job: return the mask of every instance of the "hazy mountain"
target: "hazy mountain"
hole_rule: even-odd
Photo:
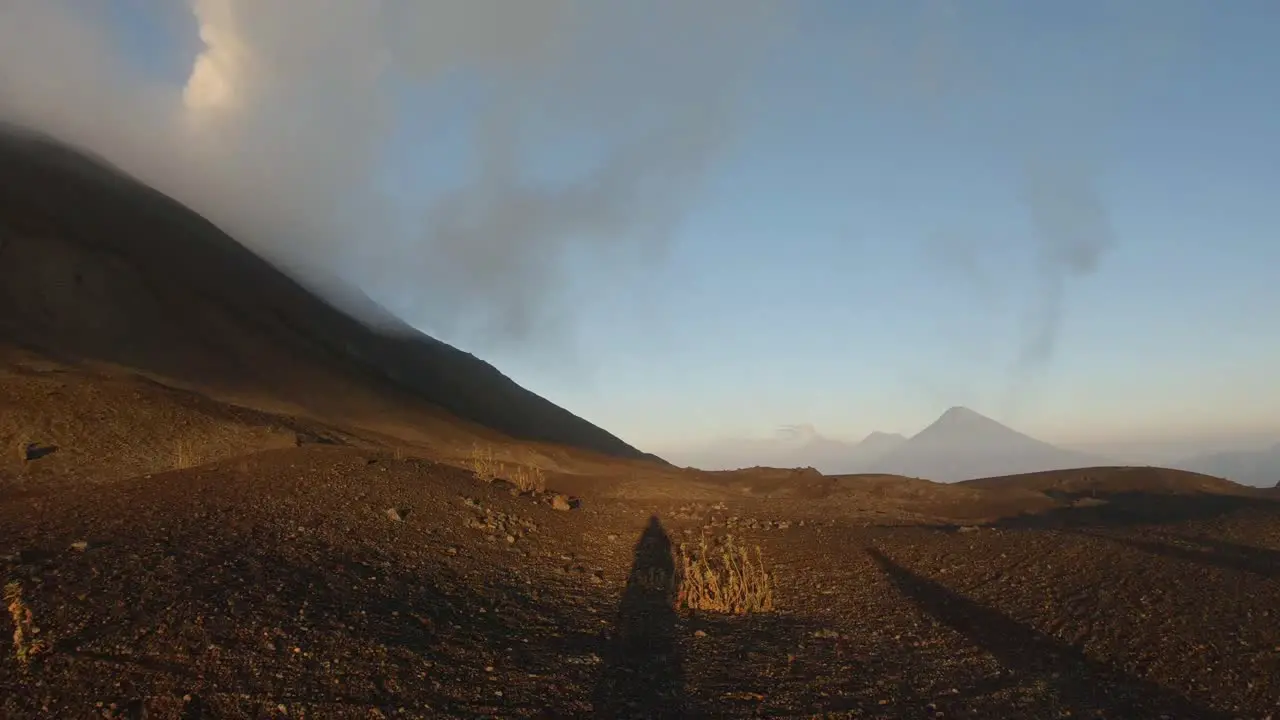
[[[932,424],[872,463],[870,471],[898,474],[944,482],[986,477],[1105,464],[1102,458],[1057,447],[1016,431],[967,408],[953,406]]]
[[[725,440],[681,452],[668,453],[676,462],[706,469],[733,469],[756,466],[785,468],[812,467],[827,475],[863,472],[872,463],[906,441],[905,436],[875,431],[858,443],[830,438],[822,435],[811,425],[794,425],[781,428],[772,437],[760,439],[737,439]]]
[[[1280,486],[1280,442],[1270,448],[1254,451],[1245,451],[1223,452],[1194,456],[1173,464],[1174,468],[1225,478],[1241,484],[1265,487]]]
[[[874,463],[908,442],[906,436],[898,433],[887,433],[876,431],[870,434],[852,448],[852,454],[849,459],[853,462],[859,464]]]

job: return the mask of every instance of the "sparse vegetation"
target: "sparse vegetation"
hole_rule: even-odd
[[[540,467],[516,465],[509,471],[507,465],[497,460],[491,447],[482,447],[474,445],[468,461],[468,467],[477,478],[485,482],[493,482],[500,479],[508,480],[522,492],[546,492],[546,473]]]
[[[541,468],[534,466],[517,466],[511,475],[510,480],[521,492],[546,492],[546,480],[545,473]]]
[[[39,631],[35,625],[32,613],[23,597],[21,584],[15,580],[5,585],[4,597],[11,620],[14,627],[13,642],[15,656],[18,662],[24,669],[29,665],[32,658],[45,650],[48,644],[36,638]]]
[[[713,543],[705,534],[695,547],[683,542],[678,548],[676,560],[677,585],[676,602],[677,609],[740,615],[774,610],[773,579],[765,565],[758,545],[753,555],[750,549],[737,543],[732,536],[726,536],[720,543]]]
[[[477,478],[485,482],[492,482],[497,479],[504,470],[502,464],[497,461],[491,447],[482,448],[478,445],[473,445],[472,452],[468,462],[469,467]]]
[[[196,455],[193,444],[186,440],[180,440],[175,444],[174,463],[176,469],[184,469],[192,467],[197,464]]]

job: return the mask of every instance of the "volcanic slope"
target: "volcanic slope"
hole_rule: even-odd
[[[671,468],[520,389],[487,365],[429,339],[387,339],[348,319],[175,204],[45,140],[13,135],[0,144],[0,441],[0,570],[26,634],[0,646],[0,718],[726,717],[1261,718],[1276,713],[1280,687],[1280,508],[1260,492],[1167,470],[1121,479],[1095,469],[954,486],[882,475],[828,477],[809,471],[700,472]],[[672,610],[668,583],[680,543],[730,536],[760,552],[773,574],[775,610],[738,617]],[[538,466],[552,491],[530,490],[491,476],[493,458],[466,455],[486,443],[508,468]],[[38,650],[24,666],[18,650]]]
[[[518,439],[574,447],[624,459],[645,456],[619,439],[522,388],[479,359],[403,326],[390,333],[374,331],[323,301],[190,210],[100,162],[39,135],[10,128],[0,134],[0,342],[48,352],[79,361],[99,361],[132,368],[243,405],[336,419],[348,424],[386,429],[397,424],[412,426],[439,411]]]

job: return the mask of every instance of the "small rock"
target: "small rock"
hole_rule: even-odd
[[[707,636],[706,632],[702,630],[696,630],[693,635],[698,638],[703,638]]]
[[[393,522],[403,522],[403,518],[400,512],[395,508],[390,508],[385,511],[386,516]]]
[[[83,552],[87,550],[89,545],[87,541],[82,540],[72,543],[69,548],[78,552]]]
[[[505,538],[506,543],[510,545],[516,543],[516,538],[512,535],[508,534]]]
[[[450,547],[445,550],[446,555],[455,556],[458,554],[458,549],[455,547]]]
[[[573,506],[568,497],[562,494],[556,494],[551,499],[551,506],[554,510],[561,511],[569,511],[573,509]]]

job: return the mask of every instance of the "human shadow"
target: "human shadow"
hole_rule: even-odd
[[[918,608],[993,655],[1003,666],[1031,675],[1055,688],[1061,707],[1080,717],[1091,716],[1099,712],[1114,713],[1119,717],[1189,717],[1209,719],[1227,718],[1223,714],[1204,707],[1156,683],[1129,675],[1104,663],[1089,658],[1081,650],[1016,621],[1000,612],[972,601],[927,578],[917,575],[872,547],[866,551],[899,591]]]
[[[604,664],[593,694],[593,708],[598,717],[678,718],[687,716],[682,660],[676,639],[677,615],[674,608],[674,566],[671,541],[657,517],[652,516],[636,544],[633,562],[618,610],[612,637],[604,652]]]

